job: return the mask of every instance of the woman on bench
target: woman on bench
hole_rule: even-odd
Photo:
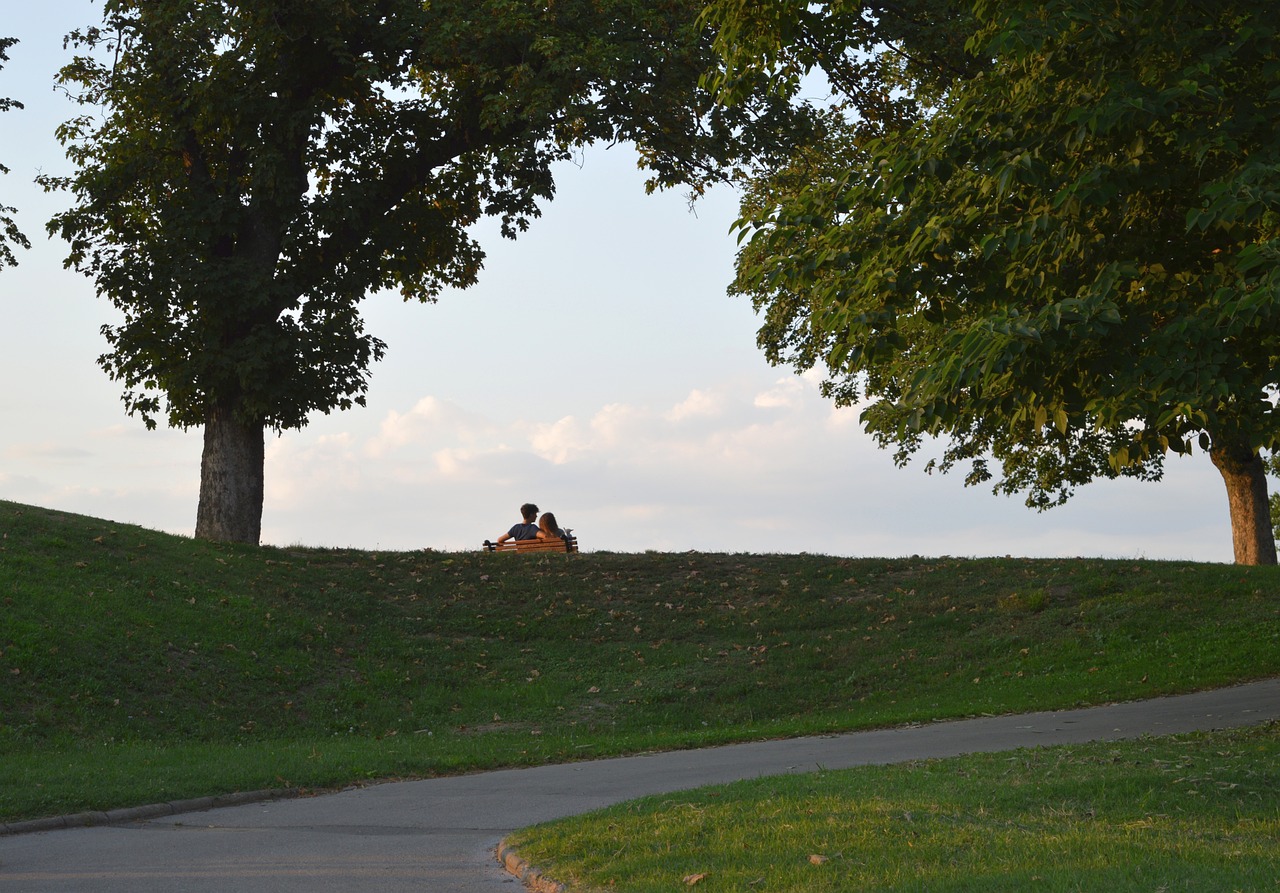
[[[539,529],[536,536],[540,539],[566,539],[567,535],[565,531],[558,526],[555,516],[550,511],[542,514],[538,524]]]

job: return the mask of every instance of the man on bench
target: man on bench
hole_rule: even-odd
[[[520,511],[524,522],[512,526],[508,532],[500,536],[496,541],[499,545],[509,540],[523,541],[537,539],[539,531],[537,521],[539,509],[535,504],[527,503],[521,506]]]

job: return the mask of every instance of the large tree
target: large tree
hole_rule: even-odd
[[[1280,446],[1280,21],[1263,0],[1055,0],[941,4],[937,28],[964,40],[971,64],[930,66],[931,50],[957,41],[896,39],[856,58],[872,82],[918,98],[893,119],[862,114],[837,77],[825,137],[752,186],[743,204],[744,239],[733,289],[752,298],[763,319],[759,340],[772,361],[827,369],[826,392],[843,404],[862,404],[865,427],[904,462],[932,438],[942,438],[943,452],[928,467],[967,466],[967,482],[994,481],[997,492],[1025,492],[1032,507],[1056,506],[1086,481],[1123,475],[1156,480],[1167,454],[1206,451],[1226,484],[1237,563],[1276,563],[1264,458]],[[849,29],[837,15],[862,4],[807,5],[770,0],[771,19],[727,0],[717,9],[722,29],[742,28],[754,50],[731,49],[729,71],[804,71],[841,54],[787,51],[790,44],[839,46],[839,36],[877,27],[874,16]]]
[[[19,228],[11,215],[16,213],[16,209],[0,203],[0,267],[15,265],[17,261],[12,249],[14,245],[24,248],[30,248],[29,242]],[[14,38],[0,38],[0,64],[9,61],[7,50],[18,41]],[[22,103],[10,98],[0,97],[0,112],[23,108]],[[9,174],[9,169],[0,163],[0,174]]]
[[[399,288],[407,297],[430,300],[444,287],[473,283],[484,254],[466,228],[487,214],[501,217],[504,235],[515,236],[554,193],[551,165],[594,140],[634,140],[658,187],[717,175],[726,161],[764,149],[781,130],[756,113],[783,103],[720,109],[698,83],[712,52],[693,0],[475,0],[465,3],[426,3],[418,0],[105,0],[103,26],[76,32],[69,39],[81,52],[60,78],[91,111],[63,127],[61,136],[80,172],[66,182],[78,202],[49,225],[72,245],[69,263],[91,276],[122,317],[102,330],[110,347],[99,363],[126,387],[125,406],[152,426],[159,415],[178,428],[205,427],[197,537],[258,542],[262,515],[264,432],[302,427],[310,414],[363,404],[370,364],[383,355],[384,344],[363,330],[358,304],[371,289]]]

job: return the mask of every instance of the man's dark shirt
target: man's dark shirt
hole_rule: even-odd
[[[537,524],[529,523],[521,523],[515,525],[508,531],[508,535],[517,540],[527,540],[536,539],[539,528]]]

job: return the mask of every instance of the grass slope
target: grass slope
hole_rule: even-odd
[[[331,786],[368,778],[423,775],[980,714],[1074,706],[1210,687],[1280,673],[1280,569],[1178,563],[1086,560],[845,559],[819,556],[588,553],[573,557],[260,548],[204,543],[119,524],[0,501],[0,818],[15,818],[276,786]]]

